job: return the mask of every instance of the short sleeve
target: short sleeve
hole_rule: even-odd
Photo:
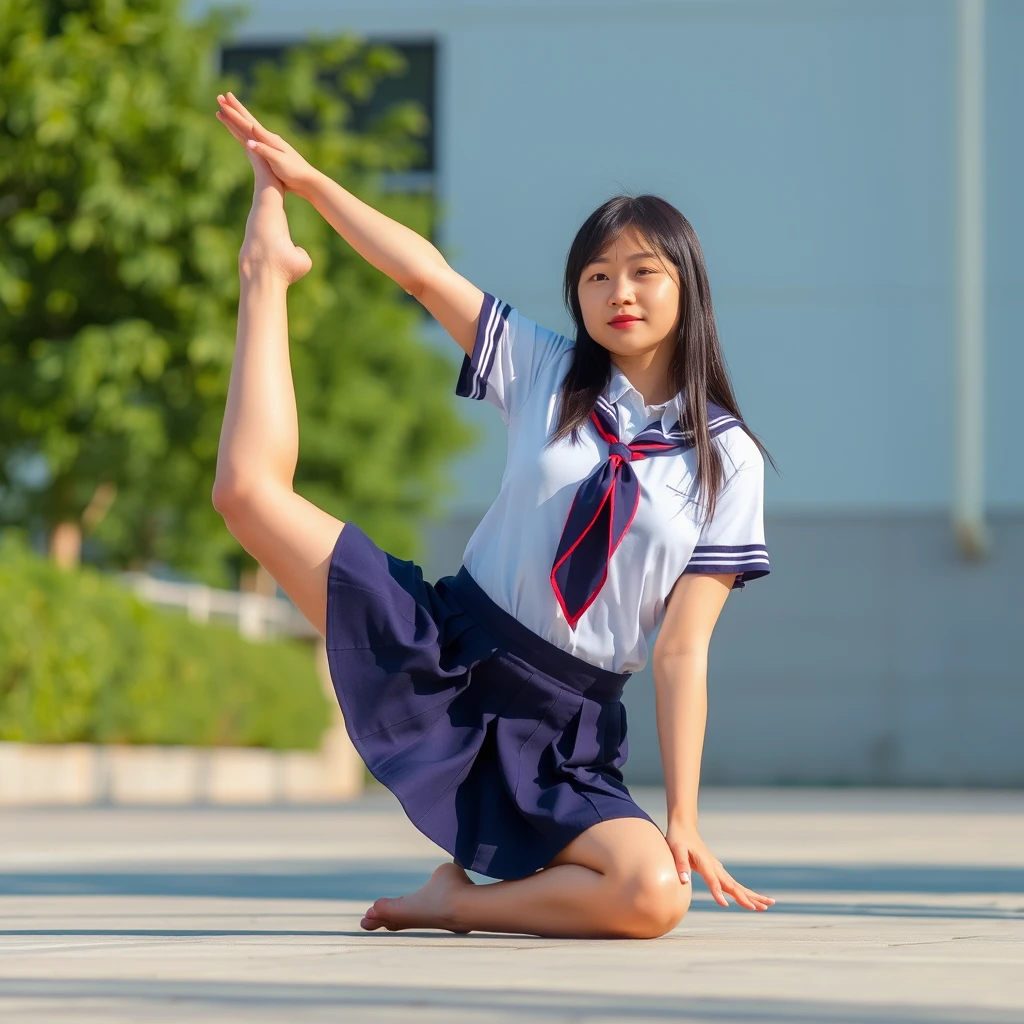
[[[718,496],[716,508],[713,517],[704,527],[684,572],[714,574],[737,573],[732,589],[742,589],[747,581],[769,575],[770,563],[765,541],[763,516],[764,464],[759,450],[746,433],[742,431],[742,437],[731,453],[734,459],[742,453],[741,459]],[[725,461],[728,467],[729,459],[727,454]]]
[[[540,379],[552,370],[558,356],[573,344],[570,339],[546,328],[541,327],[518,312],[513,306],[485,292],[472,354],[464,357],[456,390],[458,396],[490,402],[498,408],[506,425],[515,417]],[[560,382],[550,381],[555,390]]]

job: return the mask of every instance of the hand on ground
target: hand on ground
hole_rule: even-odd
[[[775,899],[761,895],[737,882],[725,869],[719,860],[712,855],[695,828],[669,826],[666,839],[674,858],[681,882],[691,882],[691,871],[696,871],[702,876],[716,902],[725,907],[729,906],[725,895],[730,894],[737,904],[751,910],[763,911],[775,903]]]

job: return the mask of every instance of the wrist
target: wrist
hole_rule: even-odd
[[[668,828],[675,830],[683,830],[696,832],[698,829],[698,820],[695,814],[677,813],[668,815]]]
[[[323,176],[314,166],[308,164],[308,169],[299,177],[295,180],[291,187],[291,191],[304,200],[312,203],[322,191],[320,181]]]

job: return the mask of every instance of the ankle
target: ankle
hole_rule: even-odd
[[[460,932],[467,932],[471,930],[470,918],[471,914],[468,904],[468,897],[471,898],[475,885],[468,885],[455,887],[446,899],[441,922],[442,926],[448,930]]]

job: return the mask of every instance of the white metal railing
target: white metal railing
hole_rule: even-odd
[[[138,572],[118,573],[118,578],[143,600],[151,604],[185,609],[189,619],[198,623],[206,623],[216,619],[233,621],[241,635],[254,641],[283,635],[307,638],[319,638],[319,633],[290,601],[274,596],[212,588],[205,585],[163,580]]]

